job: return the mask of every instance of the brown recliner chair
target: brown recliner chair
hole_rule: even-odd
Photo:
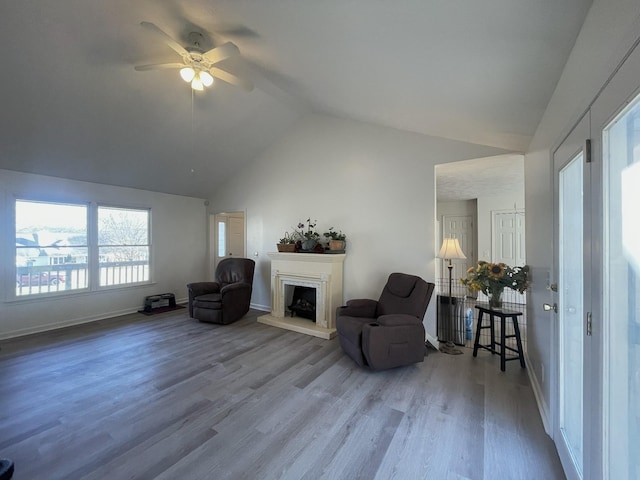
[[[425,355],[425,330],[422,322],[434,289],[435,285],[427,282],[417,276],[400,273],[391,273],[378,301],[367,299],[349,300],[346,306],[337,308],[336,327],[341,347],[357,364],[369,367],[373,370],[382,370],[422,362]]]
[[[253,260],[245,258],[228,258],[220,261],[216,269],[214,282],[201,282],[191,283],[187,285],[189,297],[189,313],[191,317],[201,321],[219,324],[229,324],[240,319],[249,311],[255,265]]]

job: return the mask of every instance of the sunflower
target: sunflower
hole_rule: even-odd
[[[477,262],[476,267],[470,267],[466,273],[466,278],[462,278],[458,281],[472,290],[482,291],[486,296],[492,292],[508,288],[519,291],[521,293],[527,289],[529,284],[529,266],[525,265],[521,267],[511,267],[502,262],[498,263],[490,263],[482,260]]]
[[[501,278],[505,275],[505,271],[504,264],[490,264],[489,269],[489,276],[492,278],[497,279]]]

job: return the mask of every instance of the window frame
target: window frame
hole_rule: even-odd
[[[95,268],[95,280],[96,290],[107,290],[142,285],[147,285],[153,283],[152,241],[152,235],[151,224],[152,212],[150,207],[137,207],[117,205],[108,203],[100,203],[95,205],[94,213],[95,219],[93,225],[95,228],[95,255],[93,265]],[[134,245],[137,246],[145,246],[148,250],[148,256],[147,271],[148,279],[136,282],[122,283],[111,285],[100,285],[100,251],[101,247],[108,246],[100,244],[99,238],[100,234],[99,215],[99,208],[146,212],[147,216],[146,223],[147,245]]]
[[[152,219],[154,210],[148,206],[104,202],[84,201],[80,199],[74,199],[44,198],[37,196],[22,194],[14,194],[7,203],[7,220],[8,226],[5,247],[7,263],[5,265],[5,282],[7,286],[3,295],[6,301],[29,301],[69,295],[78,295],[96,293],[101,291],[122,289],[139,286],[146,286],[154,283],[153,277],[154,265]],[[17,202],[27,202],[86,207],[87,219],[86,227],[87,243],[87,287],[32,293],[18,294],[16,287],[18,273],[17,256],[19,248],[16,244],[17,232]],[[100,253],[98,216],[99,208],[107,208],[147,212],[146,226],[148,257],[146,280],[108,285],[100,285],[100,272],[99,251]]]

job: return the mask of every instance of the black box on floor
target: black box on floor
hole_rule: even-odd
[[[168,307],[176,307],[175,295],[172,293],[164,293],[162,294],[149,296],[145,297],[144,306],[144,312],[152,312],[150,311],[155,308]]]

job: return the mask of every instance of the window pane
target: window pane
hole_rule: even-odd
[[[149,259],[150,255],[149,228],[149,209],[130,209],[107,207],[98,207],[98,224],[99,282],[100,286],[107,286],[145,282],[149,281]]]
[[[87,206],[17,200],[15,204],[16,260],[16,296],[23,296],[88,288],[87,266]]]
[[[222,257],[226,256],[226,222],[222,221],[218,221],[218,257]]]
[[[604,345],[605,355],[604,392],[605,468],[608,478],[640,478],[640,458],[637,453],[637,447],[640,442],[640,331],[640,218],[637,213],[639,204],[638,185],[640,181],[640,96],[604,131],[603,137],[605,174],[604,185],[604,221],[605,225],[604,272],[604,316],[605,336]]]
[[[559,329],[559,350],[560,368],[559,375],[560,413],[559,426],[578,473],[582,476],[583,468],[583,416],[584,406],[583,401],[584,343],[583,326],[581,320],[584,316],[583,309],[583,258],[583,154],[581,153],[568,163],[559,173],[559,268],[559,288],[558,296],[560,308],[558,313]]]

